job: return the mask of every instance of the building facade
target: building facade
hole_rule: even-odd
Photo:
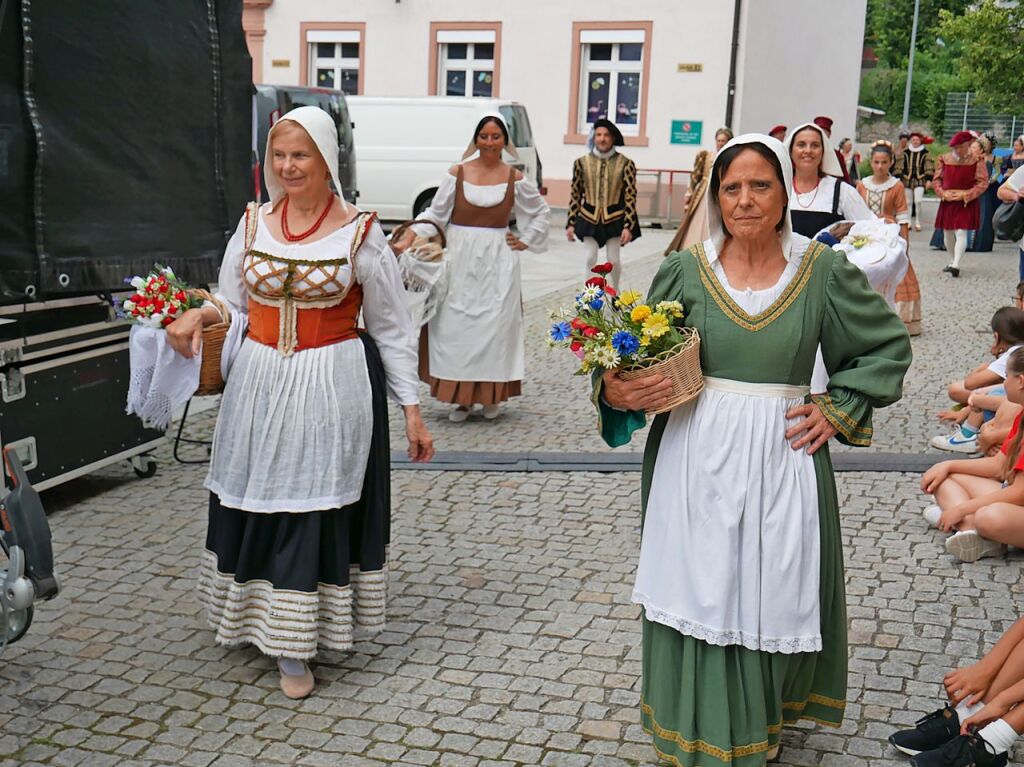
[[[646,0],[632,4],[614,0],[522,0],[493,7],[460,0],[246,0],[244,23],[252,55],[255,82],[331,87],[362,95],[387,96],[457,95],[508,98],[527,106],[552,205],[565,205],[573,159],[584,151],[592,122],[605,115],[617,123],[626,137],[625,151],[641,169],[688,170],[698,150],[713,146],[715,130],[729,122],[736,132],[765,131],[780,123],[792,126],[823,113],[835,119],[834,141],[854,133],[867,0]]]

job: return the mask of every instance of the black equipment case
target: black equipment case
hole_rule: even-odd
[[[148,273],[156,263],[172,266],[180,277],[197,286],[215,281],[225,245],[253,194],[251,168],[252,98],[251,64],[241,23],[242,0],[109,0],[98,4],[75,0],[22,0],[0,4],[0,444],[15,444],[35,488],[44,489],[114,461],[145,453],[161,442],[162,433],[142,428],[138,418],[124,414],[128,380],[128,327],[112,315],[110,296],[126,289],[125,278]]]

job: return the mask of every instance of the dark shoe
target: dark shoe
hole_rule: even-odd
[[[958,736],[960,728],[959,718],[955,710],[951,707],[945,707],[934,712],[917,721],[914,729],[903,730],[890,735],[889,742],[900,751],[911,756],[938,748]]]
[[[950,267],[949,269],[949,273],[950,273],[952,277],[957,278],[960,276],[960,269],[956,267]]]
[[[959,735],[939,748],[919,754],[910,760],[912,767],[1005,767],[1008,763],[1007,753],[995,754],[990,751],[987,743],[976,733],[971,736]]]

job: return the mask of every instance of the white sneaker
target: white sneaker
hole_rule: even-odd
[[[451,422],[458,423],[465,422],[469,416],[469,410],[461,406],[458,406],[450,412],[448,417]]]
[[[496,418],[500,415],[500,405],[498,404],[489,405],[483,406],[482,411],[483,416],[485,419],[492,420]]]
[[[940,435],[933,437],[930,441],[931,445],[941,450],[963,453],[973,453],[978,451],[977,442],[977,435],[969,437],[965,436],[959,428],[951,434],[947,436]]]
[[[986,557],[1006,555],[1007,546],[983,537],[973,530],[958,532],[948,538],[945,543],[946,550],[961,561],[970,563]]]
[[[922,513],[925,520],[930,527],[937,528],[941,516],[942,510],[938,505],[931,505],[924,509]]]

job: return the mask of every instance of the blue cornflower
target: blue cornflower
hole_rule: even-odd
[[[571,328],[568,322],[562,321],[551,326],[550,337],[555,341],[563,341],[571,336]]]
[[[616,351],[621,356],[627,356],[636,353],[640,347],[640,341],[636,336],[627,331],[618,331],[613,336],[612,341],[612,345]]]
[[[602,308],[604,303],[602,298],[598,297],[591,301],[588,305],[591,309],[596,311]]]

